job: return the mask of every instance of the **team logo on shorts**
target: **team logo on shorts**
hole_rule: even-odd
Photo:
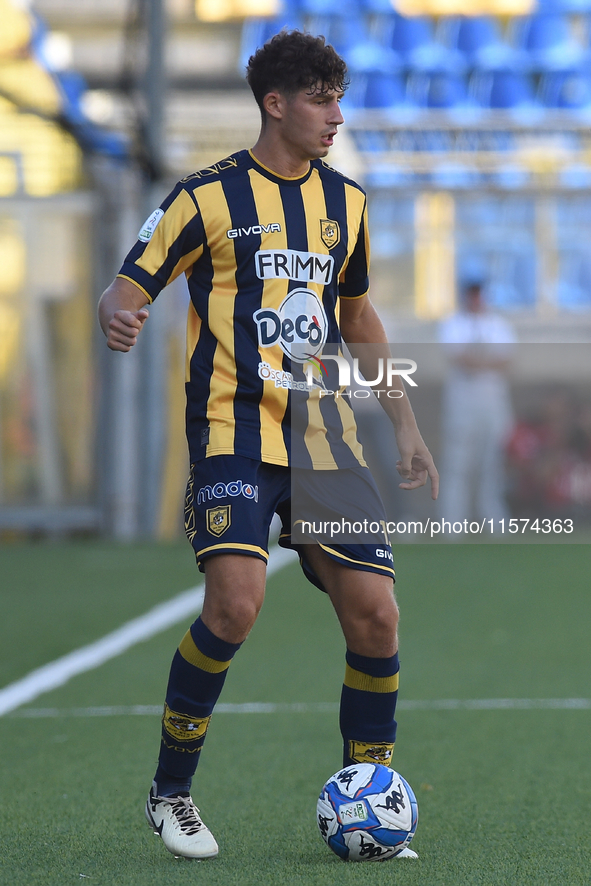
[[[209,509],[206,511],[207,523],[207,528],[210,533],[219,537],[228,529],[231,524],[231,506],[227,505]]]
[[[340,230],[338,222],[330,219],[320,219],[321,239],[325,246],[330,250],[340,242]]]

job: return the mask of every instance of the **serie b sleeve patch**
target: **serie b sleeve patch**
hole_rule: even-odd
[[[138,234],[138,239],[143,242],[149,242],[155,230],[164,214],[163,210],[158,208],[147,219],[142,226]]]

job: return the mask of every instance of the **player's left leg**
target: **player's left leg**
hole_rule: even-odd
[[[398,610],[393,591],[393,579],[386,575],[350,568],[334,560],[319,545],[305,545],[303,556],[328,594],[338,617],[347,643],[346,672],[341,698],[340,725],[344,743],[343,766],[366,762],[390,765],[396,734],[395,710],[397,697],[399,664],[397,635]],[[415,851],[407,847],[394,858],[399,859],[417,859]]]
[[[346,670],[341,699],[340,722],[344,745],[343,766],[364,762],[377,762],[390,765],[396,734],[395,710],[397,698],[399,665],[397,636],[398,610],[393,591],[393,582],[390,576],[352,568],[335,561],[317,545],[305,545],[305,559],[327,591],[338,617],[347,643]]]

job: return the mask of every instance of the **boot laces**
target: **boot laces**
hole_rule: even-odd
[[[171,803],[171,809],[183,833],[190,836],[196,833],[204,826],[199,816],[199,810],[195,805],[191,797],[188,797],[177,797]]]

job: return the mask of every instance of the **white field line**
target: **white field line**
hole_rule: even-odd
[[[166,602],[158,605],[143,615],[133,619],[95,642],[73,651],[31,672],[27,675],[0,690],[0,716],[16,709],[45,693],[61,686],[77,675],[96,668],[141,642],[147,640],[192,615],[197,615],[201,609],[204,593],[203,584],[185,591]],[[282,569],[294,556],[292,551],[276,547],[271,553],[267,572],[268,576]]]
[[[399,700],[397,708],[401,710],[440,711],[474,710],[547,710],[551,709],[570,710],[591,710],[591,699],[581,698],[545,699],[500,699],[481,699]],[[109,706],[61,709],[55,708],[27,708],[14,713],[13,717],[36,719],[51,718],[79,717],[83,718],[121,716],[162,716],[162,705],[137,705],[135,706]],[[336,713],[340,707],[337,702],[283,703],[270,703],[254,702],[241,704],[231,703],[219,703],[215,709],[215,714],[328,713]]]

